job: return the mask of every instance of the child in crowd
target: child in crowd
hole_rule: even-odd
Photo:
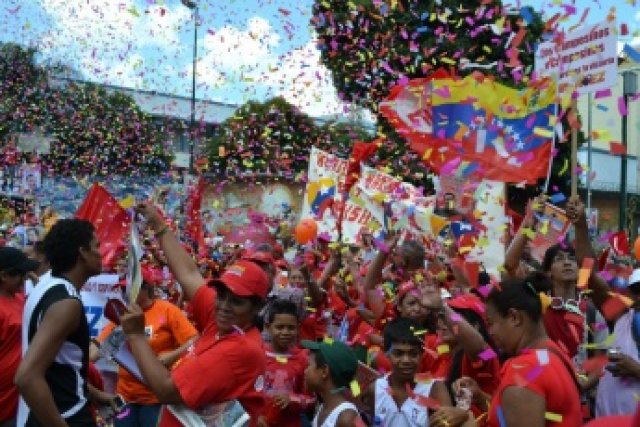
[[[270,336],[270,344],[265,344],[265,350],[267,358],[265,381],[265,391],[267,395],[267,403],[265,413],[259,420],[259,426],[297,427],[302,425],[301,416],[315,404],[315,398],[304,393],[304,371],[307,365],[308,357],[308,351],[297,347],[297,339],[300,321],[298,308],[294,302],[278,299],[273,302],[268,313],[265,326]]]
[[[305,382],[309,390],[318,394],[322,402],[312,423],[312,427],[352,427],[363,425],[355,405],[347,400],[344,393],[349,387],[355,376],[358,364],[356,357],[351,348],[342,342],[326,340],[322,342],[303,341],[301,346],[313,350],[308,365],[304,373]]]
[[[409,426],[414,427],[430,425],[459,426],[474,422],[467,410],[451,407],[451,400],[445,383],[426,377],[421,380],[416,377],[423,353],[423,343],[420,324],[416,321],[408,318],[399,317],[387,323],[384,330],[384,350],[391,364],[391,373],[371,383],[362,399],[375,426]],[[439,408],[433,412],[429,410]]]

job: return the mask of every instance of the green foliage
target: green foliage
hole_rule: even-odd
[[[100,175],[121,174],[128,175],[157,174],[167,170],[171,158],[164,144],[164,137],[157,128],[152,117],[144,113],[130,96],[120,93],[108,93],[104,88],[89,84],[69,84],[63,87],[54,87],[48,83],[47,70],[34,63],[35,50],[25,50],[15,45],[0,45],[0,138],[4,139],[9,133],[18,131],[27,132],[37,131],[53,137],[51,154],[42,159],[45,167],[59,175]]]
[[[315,2],[312,23],[318,34],[323,63],[332,71],[334,84],[345,100],[356,103],[376,111],[378,103],[387,96],[391,87],[408,79],[429,76],[435,69],[444,68],[463,77],[477,69],[468,64],[496,64],[483,71],[495,76],[498,81],[513,86],[520,84],[523,70],[526,75],[532,70],[534,55],[533,46],[540,38],[543,28],[541,17],[528,7],[522,10],[529,23],[522,29],[525,33],[519,46],[517,56],[522,67],[519,71],[509,66],[510,52],[505,47],[523,22],[520,11],[506,14],[499,1],[419,0],[408,1],[346,2],[342,0],[319,0]]]
[[[331,122],[319,126],[307,115],[301,112],[281,97],[277,97],[263,103],[249,102],[240,107],[231,117],[221,124],[217,135],[209,142],[209,173],[231,179],[247,179],[264,176],[294,179],[299,173],[307,171],[310,150],[313,146],[345,158],[350,154],[351,145],[354,140],[368,138],[367,132],[357,125]]]

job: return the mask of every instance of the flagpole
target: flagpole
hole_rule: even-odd
[[[551,176],[552,171],[553,159],[554,158],[553,153],[555,152],[556,138],[556,130],[554,125],[552,139],[551,155],[549,157],[549,161],[547,174],[543,189],[543,193],[547,194]],[[556,84],[556,91],[555,98],[556,102],[554,104],[554,115],[557,119],[558,115],[558,104],[557,102],[559,94],[559,86],[560,85]]]

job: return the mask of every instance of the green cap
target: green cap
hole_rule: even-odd
[[[342,342],[338,341],[334,341],[330,343],[324,342],[317,342],[304,339],[301,343],[302,347],[319,352],[326,361],[330,371],[332,380],[336,382],[335,387],[348,387],[355,377],[358,365],[358,361],[355,354],[352,349]]]

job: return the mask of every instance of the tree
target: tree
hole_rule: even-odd
[[[377,114],[379,103],[387,97],[391,87],[415,78],[429,77],[436,69],[444,69],[455,75],[464,76],[476,71],[492,76],[497,81],[510,87],[522,87],[526,82],[534,66],[534,47],[541,39],[546,27],[540,15],[528,6],[511,10],[505,9],[499,0],[477,0],[461,2],[457,0],[390,0],[386,1],[358,0],[315,0],[311,22],[317,33],[322,62],[331,72],[337,91],[343,100],[363,106]],[[379,133],[387,135],[386,152],[379,153],[379,158],[390,154],[389,164],[405,166],[401,175],[416,178],[429,176],[429,172],[419,159],[408,149],[406,141],[394,131],[384,118],[378,116]],[[554,160],[553,171],[560,171],[567,157],[563,146]],[[566,190],[566,176],[553,175],[552,184],[562,191]]]
[[[15,132],[29,132],[37,130],[53,137],[50,155],[42,159],[45,167],[59,175],[99,175],[122,174],[127,175],[156,174],[168,169],[170,156],[164,145],[164,137],[154,123],[153,118],[143,112],[130,96],[120,93],[109,93],[96,85],[71,83],[61,88],[50,84],[47,69],[36,64],[35,57],[37,52],[32,49],[24,49],[15,44],[0,45],[0,138],[5,139],[7,134]]]
[[[355,124],[330,122],[320,126],[281,97],[276,97],[263,103],[252,101],[243,105],[228,119],[221,124],[216,136],[209,142],[209,173],[218,176],[223,176],[229,179],[249,179],[266,176],[271,177],[280,177],[292,180],[300,173],[307,171],[310,151],[313,146],[344,158],[348,157],[353,140],[371,138],[363,128]]]
[[[37,52],[33,49],[24,49],[15,44],[0,44],[0,140],[6,139],[7,135],[12,132],[16,125],[24,116],[29,100],[42,96],[46,86],[46,73],[39,67],[35,65],[34,57]]]

